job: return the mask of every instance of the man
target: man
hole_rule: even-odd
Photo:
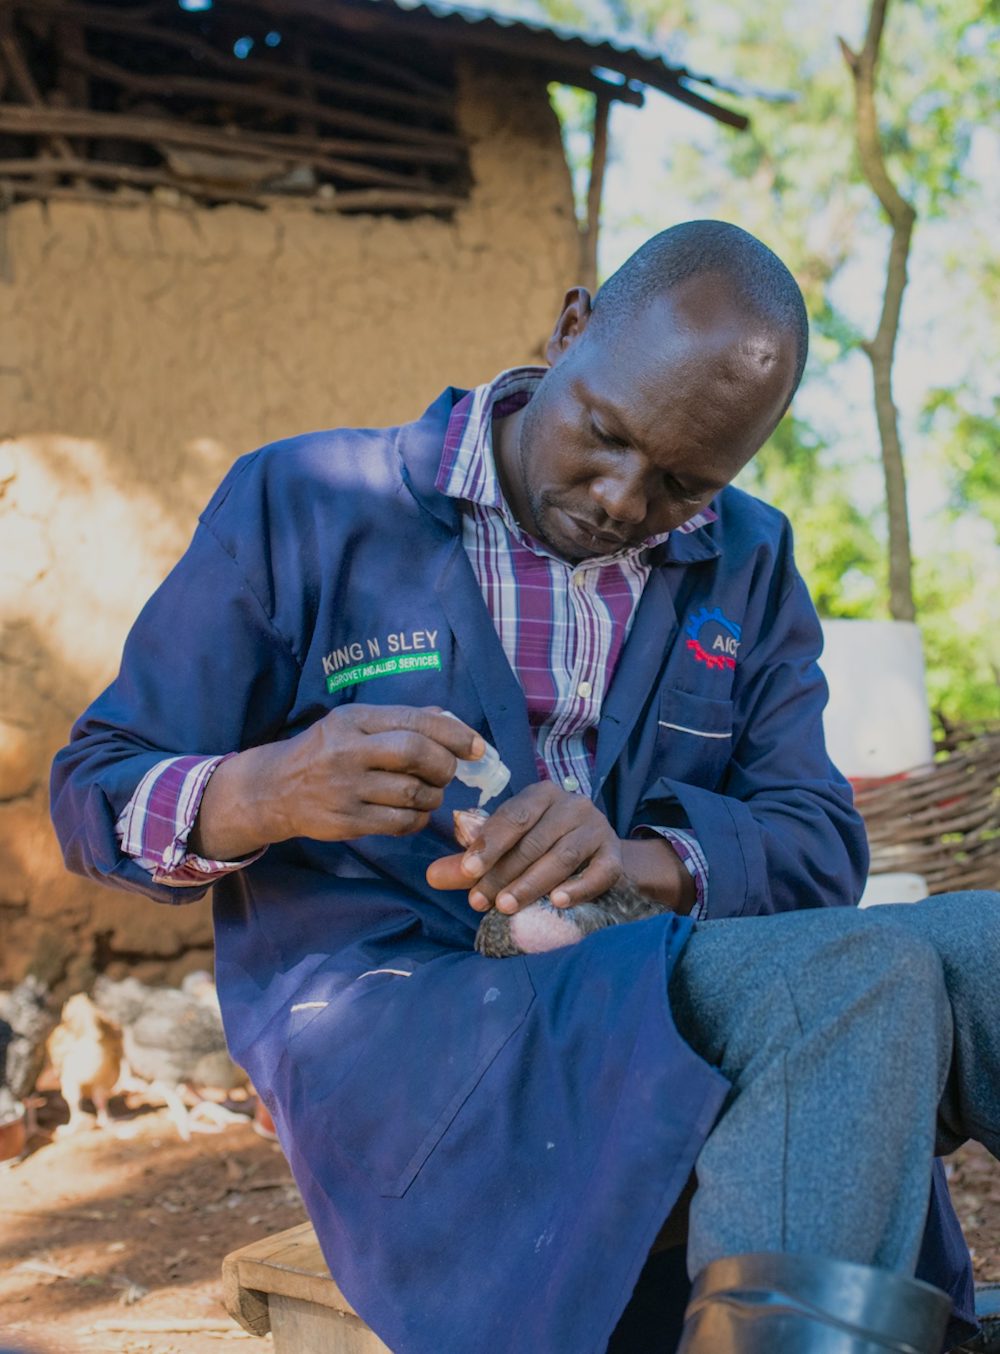
[[[54,768],[53,811],[70,867],[170,903],[215,884],[217,975],[230,1043],[271,1110],[333,1274],[362,1315],[397,1354],[468,1350],[598,1354],[606,1348],[659,1230],[698,1161],[688,1264],[708,1272],[708,1307],[719,1313],[764,1252],[754,1285],[812,1302],[819,1288],[885,1293],[913,1311],[930,1292],[910,1279],[915,1266],[954,1297],[957,1334],[970,1313],[968,1257],[937,1175],[928,1215],[933,1143],[988,1132],[982,1060],[949,1069],[950,1030],[959,999],[930,940],[852,913],[868,863],[862,827],[823,747],[819,628],[779,514],[727,485],[775,428],[800,379],[807,347],[805,310],[791,275],[763,245],[731,225],[696,221],[654,237],[597,294],[569,291],[542,369],[516,369],[469,393],[448,389],[415,424],[392,430],[343,430],[293,439],[239,460],[207,507],[188,552],[144,610],[127,642],[120,676],[80,720]],[[545,894],[562,907],[593,897],[623,876],[671,910],[560,950],[495,961],[471,951],[480,912],[492,906],[513,913]],[[513,777],[474,850],[456,852],[450,815],[475,799],[454,777],[456,760],[480,756],[484,737],[497,746]],[[724,1350],[701,1306],[684,1336],[691,1350]],[[973,923],[964,902],[937,929],[966,943]],[[1000,950],[995,899],[978,936]],[[675,1268],[666,1299],[687,1295]],[[950,1136],[934,1117],[945,1098]]]

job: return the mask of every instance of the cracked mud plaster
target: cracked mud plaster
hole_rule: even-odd
[[[57,920],[75,954],[90,954],[99,933],[104,952],[148,957],[147,978],[211,941],[207,902],[167,908],[66,875],[47,818],[46,789],[50,757],[66,739],[72,720],[113,676],[129,623],[189,540],[197,514],[234,458],[259,444],[303,431],[340,424],[390,424],[417,416],[446,384],[476,384],[508,365],[538,360],[567,288],[575,283],[578,245],[570,182],[556,122],[542,82],[468,64],[460,70],[459,122],[469,144],[473,183],[469,203],[452,220],[322,216],[300,209],[121,207],[65,203],[16,205],[4,213],[7,270],[0,282],[0,906],[0,983],[19,977],[41,937]]]

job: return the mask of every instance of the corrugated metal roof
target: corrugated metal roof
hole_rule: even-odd
[[[650,44],[634,32],[610,34],[577,29],[524,15],[515,16],[487,8],[445,0],[367,0],[383,9],[393,8],[404,13],[423,13],[454,27],[456,20],[470,26],[470,37],[474,38],[477,30],[499,30],[515,37],[519,33],[530,34],[551,44],[551,56],[557,60],[561,53],[578,61],[585,57],[591,66],[615,73],[630,85],[647,84],[701,107],[703,111],[737,125],[745,125],[746,119],[732,110],[720,108],[688,88],[693,83],[741,97],[763,98],[773,101],[790,101],[795,97],[786,93],[762,90],[734,81],[692,71],[670,59],[665,51]]]
[[[461,3],[448,3],[444,0],[374,0],[375,3],[391,3],[401,10],[424,9],[438,18],[457,16],[472,24],[489,21],[505,28],[522,29],[539,34],[549,34],[563,41],[581,41],[596,49],[609,49],[621,53],[631,53],[656,62],[667,62],[663,51],[640,40],[637,34],[629,33],[610,35],[600,34],[525,15],[514,15],[489,8]]]

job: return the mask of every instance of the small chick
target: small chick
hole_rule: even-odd
[[[70,1109],[70,1121],[57,1130],[57,1136],[69,1135],[84,1127],[88,1120],[80,1106],[84,1097],[89,1097],[95,1106],[97,1127],[108,1127],[107,1102],[119,1076],[122,1057],[122,1038],[120,1029],[103,1016],[85,993],[78,993],[64,1004],[60,1022],[49,1038],[47,1048],[49,1058],[59,1078],[61,1092]]]
[[[225,1090],[246,1084],[246,1074],[229,1057],[219,1009],[210,984],[188,983],[189,990],[149,986],[131,977],[115,982],[101,976],[94,985],[94,997],[100,1011],[122,1027],[125,1058],[132,1073],[160,1093],[168,1105],[182,1139],[187,1140],[196,1124],[188,1113],[181,1094],[181,1088],[211,1087]]]
[[[493,908],[484,915],[477,931],[475,949],[484,956],[499,958],[528,953],[537,953],[574,944],[587,935],[605,927],[658,915],[670,909],[646,898],[625,880],[591,901],[571,907],[557,908],[547,898],[523,908],[511,916]],[[456,840],[467,849],[474,843],[487,816],[481,809],[457,810],[453,815]]]

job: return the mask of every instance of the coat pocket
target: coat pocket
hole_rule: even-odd
[[[525,1018],[535,994],[527,969],[521,957],[499,962],[463,952],[449,953],[416,967],[407,963],[363,973],[346,984],[288,1043],[287,1055],[292,1067],[300,1131],[323,1133],[366,1174],[382,1196],[402,1196],[486,1071]]]
[[[725,774],[731,756],[733,733],[733,704],[732,700],[711,698],[667,686],[661,690],[655,743],[653,771],[655,775],[688,783],[716,791]]]

